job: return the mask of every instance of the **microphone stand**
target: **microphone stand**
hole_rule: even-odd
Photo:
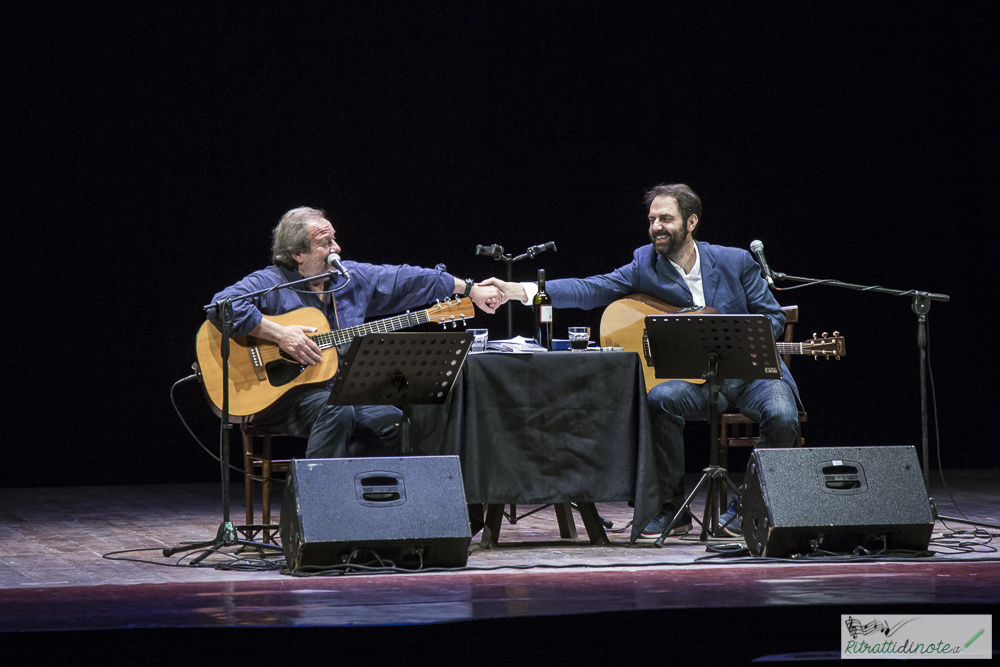
[[[502,246],[494,244],[488,246],[478,245],[476,249],[476,255],[492,256],[495,261],[504,261],[506,265],[506,282],[513,282],[512,271],[512,264],[527,258],[532,258],[550,248],[557,251],[554,241],[548,243],[530,247],[526,252],[516,257],[510,254],[505,254]],[[513,338],[513,326],[512,303],[508,300],[507,305],[507,339]]]
[[[780,272],[770,271],[773,281],[787,280],[805,283],[799,287],[818,285],[827,285],[868,292],[875,292],[903,297],[912,297],[911,309],[917,316],[917,341],[919,353],[921,420],[921,434],[923,477],[926,492],[930,494],[930,482],[928,436],[928,414],[926,381],[927,371],[927,355],[928,325],[927,318],[932,302],[950,302],[950,295],[912,290],[898,290],[875,286],[853,284],[831,279],[818,279],[787,275]],[[929,498],[934,520],[940,519],[964,524],[994,528],[1000,528],[996,525],[939,515],[933,500]]]
[[[331,279],[337,274],[336,270],[323,274],[286,283],[236,297],[228,297],[202,307],[206,311],[215,311],[221,327],[220,357],[222,364],[222,384],[223,394],[220,420],[220,452],[223,516],[214,539],[162,549],[165,558],[184,551],[203,549],[206,550],[192,561],[192,565],[196,565],[210,555],[225,547],[238,546],[252,548],[260,551],[264,549],[281,550],[274,545],[239,539],[238,528],[230,519],[230,435],[231,427],[229,409],[229,357],[233,315],[232,302],[237,301],[244,301],[269,292],[315,281],[321,278]]]
[[[922,451],[923,475],[925,487],[929,491],[928,415],[926,382],[927,336],[927,317],[932,301],[947,302],[951,299],[949,295],[912,290],[897,290],[877,286],[853,284],[830,279],[818,279],[787,275],[779,272],[771,271],[771,276],[774,281],[789,280],[806,284],[801,286],[827,285],[869,292],[875,292],[903,297],[912,297],[911,309],[918,317],[917,341],[919,350]]]

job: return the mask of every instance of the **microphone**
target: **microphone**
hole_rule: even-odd
[[[774,275],[769,266],[765,258],[763,244],[760,240],[755,240],[751,243],[750,248],[760,265],[765,278],[770,287],[774,289]]]
[[[330,266],[334,268],[345,278],[349,278],[348,272],[342,263],[339,254],[335,253],[331,253],[327,258],[326,261]]]
[[[526,252],[529,257],[532,258],[545,251],[550,249],[554,251],[558,251],[554,242],[549,242],[544,244],[533,246],[528,248]]]
[[[477,255],[483,255],[492,257],[496,259],[500,258],[503,254],[504,250],[503,247],[496,244],[489,245],[477,245],[475,253]]]

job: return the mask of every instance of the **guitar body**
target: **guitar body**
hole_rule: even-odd
[[[316,332],[307,335],[319,346],[323,360],[315,366],[298,364],[274,343],[248,336],[231,338],[229,368],[229,412],[232,417],[242,417],[255,414],[268,407],[291,389],[301,386],[326,383],[336,374],[339,364],[336,347],[349,343],[356,337],[374,333],[382,334],[427,323],[436,323],[446,328],[464,324],[474,316],[472,300],[447,298],[426,309],[332,331],[324,314],[317,309],[307,307],[267,318],[283,326],[300,325],[316,328]],[[222,334],[207,320],[200,328],[196,338],[196,350],[198,373],[211,403],[221,412],[223,395],[221,350]]]
[[[601,345],[607,347],[619,347],[639,353],[644,360],[643,371],[647,391],[667,380],[655,377],[655,369],[648,361],[645,352],[645,316],[651,315],[675,314],[681,309],[649,295],[636,293],[623,298],[607,306],[602,316],[600,330]],[[716,309],[708,307],[704,309],[686,312],[716,314]],[[692,383],[704,383],[703,378],[685,380]]]
[[[232,417],[252,415],[266,408],[290,390],[305,385],[326,383],[334,376],[338,368],[338,356],[335,348],[323,349],[323,361],[315,366],[303,365],[286,357],[277,345],[251,336],[231,338],[229,366],[229,410]],[[196,338],[196,354],[202,382],[212,404],[221,411],[223,394],[221,351],[222,333],[207,319],[200,328]],[[296,324],[317,328],[317,333],[330,332],[329,323],[322,312],[314,308],[303,308],[281,315],[267,318],[285,326]]]
[[[645,319],[646,315],[679,314],[681,309],[649,295],[636,293],[623,298],[609,305],[602,316],[600,334],[601,345],[607,347],[620,347],[640,354],[644,361],[643,370],[647,391],[667,379],[656,378],[646,338]],[[824,332],[821,338],[814,334],[813,338],[798,343],[776,342],[776,348],[779,355],[807,355],[817,359],[821,356],[828,360],[831,356],[838,360],[847,353],[844,338],[835,330],[832,337]],[[707,307],[699,310],[683,311],[689,313],[718,314],[714,308]],[[700,384],[706,381],[700,378],[683,380],[691,383]]]

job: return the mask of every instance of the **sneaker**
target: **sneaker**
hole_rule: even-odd
[[[740,501],[738,497],[734,496],[730,501],[725,511],[719,516],[719,523],[728,534],[737,537],[742,536],[740,514],[739,515],[740,505]]]
[[[657,514],[646,526],[641,533],[644,536],[660,536],[673,519],[676,513],[676,506],[670,503],[664,506],[664,510]],[[691,516],[685,512],[685,517],[670,530],[669,536],[679,535],[688,533],[692,528]]]

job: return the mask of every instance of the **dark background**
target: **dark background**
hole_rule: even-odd
[[[789,274],[949,294],[929,315],[943,468],[1000,467],[998,448],[987,437],[991,400],[982,381],[997,367],[996,345],[990,341],[995,231],[986,195],[996,184],[996,25],[986,3],[720,3],[600,5],[560,3],[365,5],[364,9],[329,9],[326,3],[210,4],[193,10],[165,3],[101,4],[71,10],[46,4],[9,22],[5,141],[11,310],[4,415],[4,486],[216,481],[219,467],[190,439],[170,404],[170,385],[190,373],[196,331],[212,293],[269,262],[269,232],[285,210],[304,204],[327,210],[346,259],[431,266],[443,261],[454,274],[482,279],[504,273],[504,264],[474,254],[475,245],[497,243],[517,255],[531,245],[555,240],[558,250],[515,265],[515,279],[530,279],[540,267],[552,278],[604,273],[629,262],[634,248],[649,241],[641,201],[644,190],[660,182],[688,182],[704,201],[700,240],[746,248],[755,237],[764,241],[772,268]],[[803,309],[799,337],[836,329],[846,335],[848,355],[842,360],[792,363],[809,415],[807,445],[921,445],[917,321],[908,298],[812,286],[777,296]],[[215,448],[216,426],[195,382],[177,387],[177,403],[201,438]],[[572,324],[599,325],[600,312],[559,311],[556,335]],[[688,468],[698,470],[708,457],[701,439],[688,446]],[[506,317],[479,315],[494,337],[506,335]],[[529,334],[530,310],[516,305],[515,333]]]

